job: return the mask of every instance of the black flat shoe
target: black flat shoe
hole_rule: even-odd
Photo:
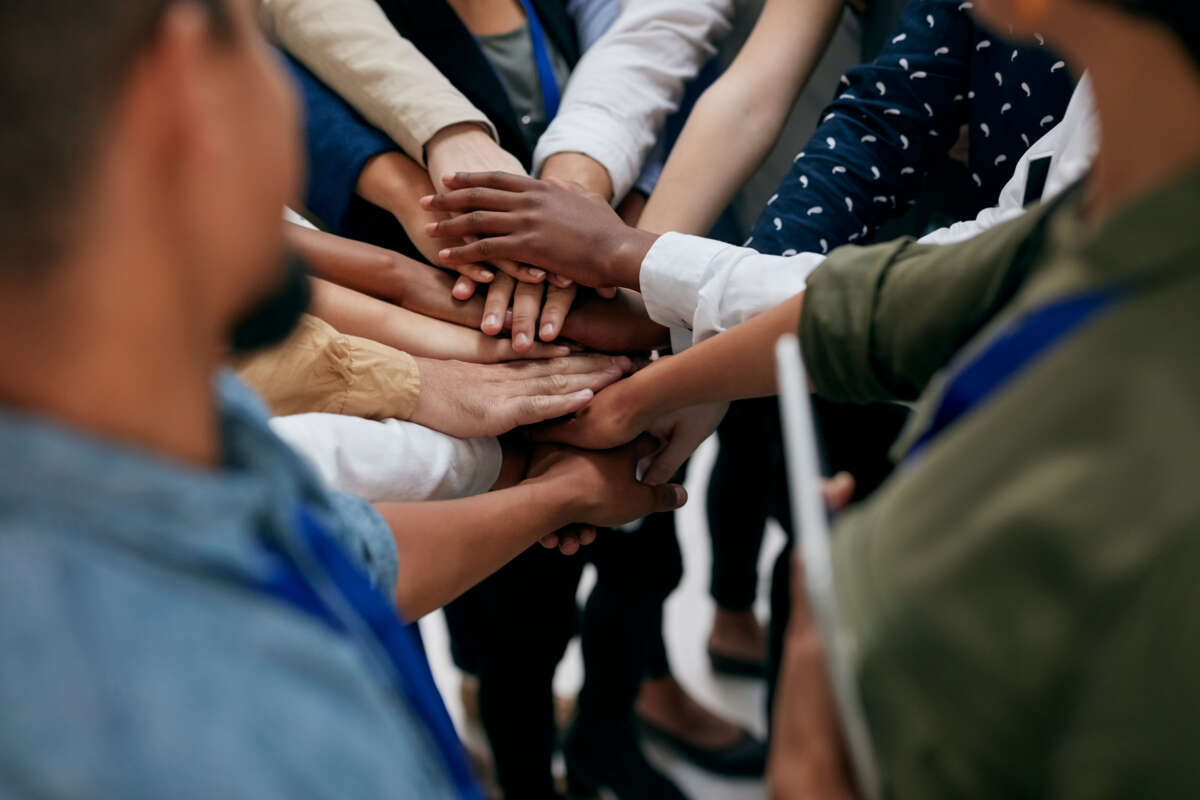
[[[563,750],[567,768],[568,794],[571,800],[590,800],[601,797],[614,797],[618,800],[688,800],[685,794],[668,778],[651,765],[642,752],[636,736],[635,725],[631,722],[600,729],[590,728],[581,734],[578,725],[574,726],[566,739]]]
[[[638,722],[641,732],[648,738],[668,748],[692,764],[712,773],[728,777],[741,778],[760,777],[765,774],[767,755],[767,746],[743,729],[741,737],[733,743],[720,749],[706,749],[679,737],[640,717]]]
[[[755,679],[765,678],[766,668],[763,662],[743,659],[721,653],[709,648],[707,652],[713,671],[719,674],[733,677]]]

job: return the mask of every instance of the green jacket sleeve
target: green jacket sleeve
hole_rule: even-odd
[[[941,368],[1010,301],[1026,273],[1047,211],[1038,209],[967,241],[952,245],[927,245],[904,239],[874,246],[840,248],[810,277],[799,329],[808,372],[818,394],[839,402],[864,403],[914,401]]]

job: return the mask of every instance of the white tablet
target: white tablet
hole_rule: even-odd
[[[805,575],[809,597],[828,660],[836,705],[859,788],[869,800],[881,799],[881,780],[858,688],[854,666],[854,642],[838,622],[830,540],[830,517],[820,490],[823,474],[806,372],[798,338],[787,334],[777,342],[776,355],[782,425],[794,529],[798,536],[796,552]]]

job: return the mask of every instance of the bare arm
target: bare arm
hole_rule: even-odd
[[[629,442],[645,431],[656,432],[659,422],[677,411],[697,406],[776,394],[776,379],[773,349],[780,336],[798,331],[804,298],[802,293],[783,304],[677,355],[658,360],[639,372],[601,392],[589,406],[578,413],[574,419],[550,425],[538,432],[538,438],[589,448],[607,448]]]
[[[483,299],[477,298],[461,301],[452,297],[451,292],[455,279],[451,274],[386,249],[289,223],[286,229],[289,244],[306,261],[314,276],[343,287],[386,300],[415,312],[460,325],[477,326],[483,313]]]
[[[393,531],[399,554],[397,604],[409,619],[417,619],[459,596],[541,539],[574,523],[610,528],[652,513],[674,510],[686,503],[686,492],[680,485],[649,487],[635,480],[637,462],[655,449],[652,441],[644,439],[630,447],[603,453],[588,453],[556,448],[542,448],[532,459],[528,479],[512,488],[458,501],[405,504],[380,504],[377,508]]]
[[[641,217],[639,227],[657,233],[672,231],[700,235],[710,230],[725,207],[762,162],[774,144],[796,98],[818,64],[835,29],[843,4],[842,0],[768,0],[756,26],[729,69],[701,96],[668,160],[662,176]]]
[[[490,337],[476,330],[435,319],[323,280],[314,279],[312,313],[343,333],[374,340],[417,356],[440,359],[452,359],[480,363],[491,363],[522,358],[549,358],[569,355],[569,347],[535,342],[527,352],[519,354],[514,351],[510,340]]]

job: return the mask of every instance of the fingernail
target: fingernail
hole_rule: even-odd
[[[681,507],[686,503],[687,497],[686,490],[682,487],[675,487],[673,491],[676,508]]]
[[[551,324],[546,324],[541,329],[541,336],[544,341],[552,341],[555,337],[555,327]]]
[[[556,357],[561,357],[570,355],[572,351],[569,346],[556,346],[550,352]]]
[[[582,400],[590,400],[594,397],[594,393],[591,389],[586,389],[576,393],[576,398]]]
[[[425,233],[428,235],[434,235],[437,231],[437,227],[438,223],[432,222],[426,224],[425,229]]]
[[[535,279],[540,279],[544,278],[546,274],[543,270],[534,268],[530,268],[528,271],[529,276]]]
[[[495,276],[492,272],[488,271],[482,271],[480,275],[480,281],[485,282],[492,282]]]
[[[426,195],[419,199],[420,204],[424,207],[428,207],[432,205],[434,197],[433,195]]]
[[[511,327],[513,318],[513,313],[511,309],[507,309],[505,313],[505,324],[507,327]]]
[[[522,350],[526,348],[530,345],[530,341],[528,335],[522,332],[516,334],[514,338],[514,348],[517,349]]]
[[[444,262],[450,257],[451,253],[451,249],[444,249],[439,252],[438,256],[440,260]]]
[[[487,314],[483,321],[483,326],[487,328],[495,328],[499,326],[499,321],[497,315],[493,314]]]

